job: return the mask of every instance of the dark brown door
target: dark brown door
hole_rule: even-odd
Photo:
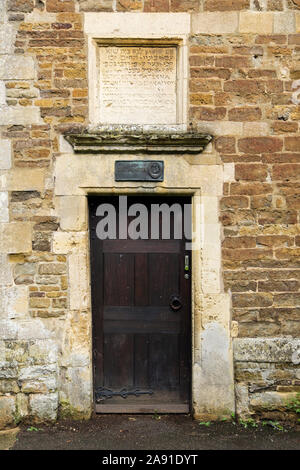
[[[128,197],[126,202],[128,208],[135,204],[143,204],[147,211],[147,222],[143,229],[148,229],[148,239],[139,239],[125,238],[124,233],[135,217],[127,217],[125,223],[124,212],[119,222],[120,202],[119,197],[89,197],[91,246],[91,273],[93,308],[93,345],[95,409],[101,413],[168,412],[185,413],[190,411],[190,365],[191,345],[190,318],[191,252],[186,250],[186,242],[184,234],[187,224],[191,224],[190,198]],[[158,228],[154,229],[156,239],[151,238],[151,230],[157,220],[150,216],[154,204],[178,205],[182,212],[170,211],[170,236],[163,226],[164,222],[160,212]],[[110,239],[99,238],[99,222],[103,222],[108,213],[98,209],[101,204],[111,204],[115,209],[116,218],[112,217],[109,235]],[[115,232],[115,238],[111,239]]]

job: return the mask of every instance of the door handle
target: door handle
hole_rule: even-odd
[[[170,297],[170,301],[169,305],[173,311],[177,311],[181,309],[182,307],[182,303],[180,297],[177,295],[173,295]]]

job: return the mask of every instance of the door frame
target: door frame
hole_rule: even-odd
[[[232,340],[237,333],[236,324],[231,321],[231,292],[225,292],[222,280],[222,260],[221,255],[222,229],[219,219],[219,201],[223,194],[224,182],[231,181],[231,173],[217,159],[214,153],[198,156],[164,154],[160,156],[165,166],[165,181],[160,183],[146,182],[116,182],[114,176],[114,165],[119,156],[114,154],[88,154],[84,155],[72,153],[69,147],[55,160],[55,210],[60,218],[63,229],[53,234],[53,254],[62,254],[68,257],[68,291],[69,307],[67,320],[70,326],[65,335],[67,344],[72,344],[72,350],[65,346],[62,352],[62,364],[66,364],[69,380],[61,385],[63,403],[78,416],[89,417],[93,410],[92,341],[91,328],[90,255],[87,220],[88,216],[87,195],[113,195],[117,194],[132,195],[154,194],[161,195],[187,195],[192,197],[193,217],[193,228],[197,227],[200,240],[199,248],[193,251],[192,280],[192,411],[194,417],[208,420],[230,415],[235,409]],[[130,160],[143,159],[143,155],[127,155],[121,157]],[[77,321],[80,325],[82,334],[78,336]],[[149,159],[158,159],[157,155],[150,155]],[[78,223],[78,213],[84,220]],[[200,208],[198,219],[196,208]]]
[[[121,405],[105,406],[98,405],[95,400],[95,392],[96,372],[95,357],[97,350],[95,330],[97,328],[95,324],[95,314],[96,306],[95,293],[92,281],[93,270],[92,261],[92,247],[91,224],[91,212],[89,202],[92,198],[105,199],[109,202],[112,197],[119,197],[125,193],[115,194],[89,194],[87,198],[88,209],[90,252],[89,261],[90,259],[91,298],[91,304],[92,326],[91,330],[92,336],[92,348],[93,352],[92,357],[93,391],[93,408],[96,413],[102,413],[143,414],[152,414],[154,406],[142,404],[140,411],[135,411],[129,406],[126,407],[126,402]],[[189,375],[188,384],[188,389],[189,401],[188,406],[182,404],[182,406],[177,405],[176,410],[172,406],[167,404],[159,407],[159,413],[184,413],[184,414],[192,412],[192,352],[193,348],[192,343],[192,276],[193,259],[191,250],[190,257],[191,275],[189,291],[190,301],[187,323],[189,343],[188,362]],[[176,203],[177,198],[184,196],[190,199],[192,205],[192,195],[186,194],[166,194],[158,196],[164,203],[167,199],[172,200],[171,204]],[[134,194],[130,193],[125,195],[135,198],[153,198],[159,195],[151,193],[143,194],[138,193]],[[192,230],[192,216],[191,219],[191,225],[190,229]],[[103,285],[105,281],[103,278]]]

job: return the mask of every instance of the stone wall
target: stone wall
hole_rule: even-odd
[[[300,87],[300,0],[65,0],[0,0],[0,357],[0,425],[8,425],[25,417],[32,419],[55,419],[58,413],[87,418],[91,413],[90,376],[90,352],[82,346],[90,335],[90,307],[69,290],[69,282],[86,264],[80,253],[80,239],[86,236],[85,206],[74,194],[62,200],[54,194],[54,167],[66,145],[61,136],[66,131],[83,129],[88,123],[88,103],[87,44],[83,30],[84,12],[102,12],[191,13],[191,34],[189,38],[189,128],[212,134],[214,138],[211,151],[224,170],[224,188],[219,207],[223,231],[223,248],[224,288],[232,297],[232,318],[238,323],[235,356],[237,410],[242,414],[256,413],[256,399],[277,403],[277,393],[293,393],[300,389],[299,374],[290,355],[299,349],[300,318],[299,309],[300,261],[300,146],[299,127],[300,109],[297,91]],[[281,341],[291,342],[294,349],[277,361],[277,355],[283,347]],[[257,342],[273,347],[276,352],[271,358],[256,347]],[[65,250],[60,249],[64,232],[71,232]],[[72,345],[67,333],[71,330],[77,339]],[[80,394],[72,392],[74,383],[79,384]],[[251,352],[241,358],[241,351],[244,347]]]

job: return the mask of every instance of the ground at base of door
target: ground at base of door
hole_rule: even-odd
[[[272,422],[257,425],[250,420],[239,424],[231,422],[201,422],[193,420],[189,415],[156,415],[97,415],[87,421],[59,421],[52,425],[20,426],[20,430],[12,450],[19,450],[150,450],[242,450],[266,449],[293,450],[300,449],[300,425],[293,427],[282,423]]]

